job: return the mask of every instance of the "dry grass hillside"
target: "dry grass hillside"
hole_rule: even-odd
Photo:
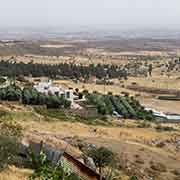
[[[165,124],[160,126],[172,127],[172,130],[165,131],[155,129],[161,124],[151,123],[146,123],[142,121],[122,120],[114,120],[112,124],[108,126],[92,125],[88,125],[76,122],[66,122],[62,119],[51,119],[37,113],[30,107],[15,103],[10,105],[4,102],[1,106],[1,110],[5,110],[12,115],[14,121],[20,123],[24,130],[24,139],[27,140],[44,141],[58,148],[65,148],[68,142],[69,143],[67,151],[75,157],[80,157],[82,153],[79,147],[79,143],[82,145],[89,144],[93,144],[97,146],[104,146],[112,150],[117,156],[125,169],[130,168],[132,172],[136,172],[142,174],[152,174],[159,180],[172,180],[177,176],[173,172],[178,170],[180,166],[180,151],[175,141],[180,138],[180,124]],[[13,179],[25,178],[29,171],[19,169],[12,167],[10,169],[0,174],[0,178],[5,179],[9,178],[11,180],[11,176],[16,176]],[[156,167],[153,170],[153,167],[158,165],[163,167],[163,169]],[[138,171],[140,167],[141,171]],[[13,175],[12,172],[16,172]]]

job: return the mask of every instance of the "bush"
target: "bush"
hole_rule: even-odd
[[[65,108],[69,108],[71,104],[71,101],[69,101],[63,98],[64,97],[60,97],[53,95],[55,96],[51,96],[47,97],[46,102],[46,104],[47,108],[52,109],[63,108],[61,107]]]
[[[159,172],[166,172],[167,170],[166,166],[164,164],[160,163],[151,162],[151,169],[152,169]]]
[[[21,99],[22,93],[21,89],[19,87],[15,86],[10,86],[6,88],[6,99],[9,101],[19,101]]]
[[[15,101],[19,101],[21,99],[22,93],[21,89],[17,86],[13,85],[14,86],[10,86],[5,88],[1,88],[0,91],[0,99],[2,100]]]
[[[151,124],[147,122],[143,121],[144,122],[140,122],[137,126],[139,128],[151,128]]]
[[[139,179],[135,176],[133,176],[129,179],[132,180],[137,180]]]
[[[58,97],[56,96],[49,96],[47,99],[46,104],[47,108],[53,108],[51,109],[56,108],[60,108],[62,104],[62,103]]]
[[[176,129],[172,127],[168,126],[163,126],[159,124],[160,125],[157,125],[155,129],[158,131],[176,131]]]
[[[64,98],[63,106],[64,104],[64,108],[70,108],[71,104],[71,101],[69,101],[65,99]]]
[[[83,92],[81,92],[85,95],[88,95],[89,93],[89,91],[87,90],[83,90]]]

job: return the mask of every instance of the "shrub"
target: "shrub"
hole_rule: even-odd
[[[166,172],[167,170],[166,166],[164,164],[160,163],[151,162],[151,169],[155,170],[156,171],[162,172]]]
[[[63,102],[64,108],[70,108],[71,104],[71,101],[69,101],[65,99],[64,100]]]
[[[61,103],[60,99],[56,96],[49,96],[47,99],[46,104],[47,108],[60,108],[61,107]]]
[[[85,95],[89,94],[88,90],[83,90],[83,92],[81,92]]]
[[[176,131],[176,129],[172,127],[168,126],[163,126],[159,124],[160,125],[157,125],[155,129],[158,131]]]
[[[140,122],[137,126],[139,128],[150,128],[151,126],[151,124],[147,122],[143,121],[144,122]]]
[[[0,91],[0,99],[2,100],[15,101],[19,101],[21,99],[22,93],[21,89],[17,86],[13,85],[11,86],[9,86],[5,88],[1,88]]]
[[[65,108],[69,108],[71,104],[71,101],[69,101],[63,98],[64,97],[60,97],[53,95],[55,96],[51,96],[47,97],[46,102],[47,109],[48,108],[55,109],[63,107]]]
[[[19,87],[15,86],[10,86],[6,88],[6,99],[9,101],[19,101],[21,99],[22,93],[21,89]]]
[[[135,176],[133,176],[129,179],[132,180],[137,180],[139,179]]]

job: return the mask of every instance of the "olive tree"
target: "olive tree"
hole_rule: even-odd
[[[113,162],[114,158],[114,153],[108,149],[104,147],[99,147],[101,148],[91,148],[91,149],[87,151],[87,155],[93,159],[96,166],[99,170],[100,175],[100,179],[102,179],[103,174],[102,170],[107,166],[108,166]]]

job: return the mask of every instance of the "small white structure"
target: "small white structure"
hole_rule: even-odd
[[[39,92],[46,94],[48,94],[48,91],[49,89],[52,85],[51,81],[47,81],[49,82],[40,82],[39,84],[35,85],[34,86],[35,89]]]
[[[64,91],[64,95],[65,99],[69,100],[71,100],[69,101],[74,100],[74,96],[73,91],[72,89],[67,89],[65,90]]]

